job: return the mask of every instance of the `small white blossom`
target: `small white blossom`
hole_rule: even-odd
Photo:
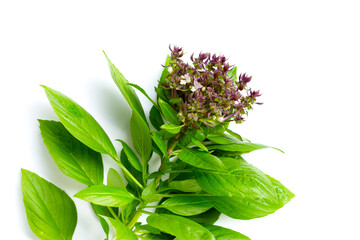
[[[194,80],[194,87],[197,89],[199,89],[203,88],[203,85],[201,84],[196,80]]]
[[[239,104],[240,102],[241,101],[237,100],[233,102],[236,104]]]
[[[204,87],[201,89],[203,93],[204,91],[205,93],[206,88]]]
[[[181,80],[180,83],[182,85],[186,85],[187,82],[185,80]]]
[[[224,120],[224,118],[222,117],[218,117],[218,121],[221,122],[225,121]]]
[[[174,72],[172,67],[168,67],[167,69],[170,74],[172,74]]]
[[[195,92],[197,90],[196,87],[192,86],[191,86],[190,90],[193,92]]]
[[[191,82],[191,78],[189,73],[187,73],[187,75],[186,73],[184,77],[187,83]]]

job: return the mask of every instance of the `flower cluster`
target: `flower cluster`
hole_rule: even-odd
[[[260,95],[259,91],[254,91],[246,86],[250,82],[251,77],[241,73],[238,79],[236,79],[236,69],[228,63],[226,58],[223,56],[212,55],[208,53],[201,53],[195,58],[193,53],[190,58],[193,64],[186,63],[181,59],[184,55],[182,48],[176,47],[171,49],[170,63],[166,67],[169,74],[166,77],[166,82],[162,84],[163,88],[168,89],[168,97],[173,106],[178,112],[179,119],[186,124],[197,122],[202,122],[208,126],[213,127],[220,123],[233,121],[240,123],[244,121],[243,116],[247,114],[248,110],[252,109],[252,106]]]

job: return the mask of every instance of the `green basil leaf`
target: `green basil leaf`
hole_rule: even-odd
[[[170,57],[168,54],[165,62],[164,68],[162,72],[162,75],[161,75],[159,83],[166,83],[165,77],[166,79],[166,77],[169,73],[167,69],[167,65],[168,67],[171,63],[172,62]]]
[[[226,129],[226,125],[228,124],[225,123],[223,124],[221,124],[213,128],[211,128],[203,126],[202,129],[204,133],[205,137],[206,136],[213,134],[219,134],[224,133]]]
[[[240,142],[242,143],[237,143],[218,145],[208,145],[207,148],[209,149],[213,149],[225,151],[234,151],[238,152],[247,153],[257,150],[265,148],[272,148],[281,152],[284,153],[283,151],[277,148],[272,147],[260,144],[258,144],[250,142]]]
[[[107,223],[111,226],[115,236],[113,239],[114,240],[137,240],[138,238],[131,229],[130,229],[123,223],[119,221],[109,217],[104,216],[100,216],[105,219]]]
[[[158,147],[163,155],[166,156],[168,155],[167,151],[167,147],[166,143],[162,140],[158,133],[152,130],[151,131],[152,138],[155,143]]]
[[[181,151],[181,152],[177,155],[179,159],[193,166],[204,169],[214,170],[218,170],[225,169],[225,167],[223,163],[220,159],[213,155],[207,152],[203,152],[195,149],[184,147]]]
[[[170,235],[162,233],[161,235],[159,234],[154,234],[148,233],[146,234],[142,234],[141,237],[142,240],[174,240],[174,237]]]
[[[165,130],[161,130],[157,132],[160,137],[165,141],[169,140],[175,136],[177,134],[173,134]]]
[[[223,171],[208,171],[200,169],[196,169],[195,172],[196,179],[201,188],[207,192],[216,195],[231,196],[259,198],[276,199],[276,193],[270,180],[258,169],[242,159],[236,159],[221,157],[221,161],[226,165],[228,169]]]
[[[273,185],[277,194],[278,200],[282,206],[289,202],[295,195],[287,188],[281,183],[277,180],[268,175],[266,175]]]
[[[115,140],[121,142],[122,145],[125,153],[126,154],[129,161],[135,169],[141,172],[142,171],[141,166],[140,160],[138,159],[136,155],[128,145],[123,141],[119,139],[117,139]]]
[[[237,79],[237,68],[236,66],[234,67],[229,71],[228,70],[227,76],[229,79],[233,79],[235,82]]]
[[[162,152],[154,141],[153,139],[152,144],[152,151],[156,153],[156,154],[160,156],[161,159],[163,156],[164,156]],[[149,179],[148,177],[147,179]]]
[[[226,144],[241,143],[241,141],[235,137],[231,136],[233,135],[223,134],[224,133],[220,134],[211,134],[207,136],[207,140],[208,139],[213,142],[217,144]]]
[[[89,202],[99,205],[113,207],[120,207],[125,206],[135,199],[137,198],[132,195],[132,194],[125,190],[114,187],[112,187],[101,185],[96,185],[89,187],[80,191],[73,196]]]
[[[157,93],[158,100],[161,99],[166,102],[170,101],[169,100],[168,97],[165,96],[169,96],[171,94],[171,90],[167,89],[164,89],[162,85],[159,82],[158,87],[155,88],[156,95]]]
[[[54,111],[64,126],[73,136],[86,145],[96,151],[102,153],[108,154],[115,159],[117,157],[115,149],[108,136],[103,129],[92,116],[79,105],[71,99],[59,92],[46,86],[42,86],[45,90],[47,96],[51,105],[52,105]]]
[[[194,144],[202,150],[208,152],[208,150],[205,145],[203,145],[200,141],[193,137],[192,136],[191,140],[193,144]]]
[[[43,240],[71,240],[77,223],[77,211],[74,203],[66,193],[51,183],[40,177],[36,174],[24,169],[21,169],[22,174],[21,185],[23,196],[23,200],[29,225],[34,234],[39,238]]]
[[[212,234],[208,230],[197,223],[188,219],[179,216],[164,214],[152,214],[147,219],[148,224],[164,232],[175,236],[181,240],[215,240]]]
[[[172,189],[184,192],[198,192],[202,190],[195,179],[186,179],[188,180],[176,181],[171,181],[168,186],[171,190]]]
[[[143,88],[142,89],[139,85],[131,83],[127,83],[128,85],[133,87],[142,93],[153,105],[155,107],[159,110],[160,110],[160,109],[154,100],[153,101],[150,97]]]
[[[154,106],[153,106],[150,111],[149,115],[149,119],[153,127],[158,131],[160,131],[160,125],[161,127],[164,123],[164,122],[161,115],[160,111]]]
[[[172,134],[176,134],[180,132],[180,131],[183,126],[181,125],[176,125],[171,123],[167,123],[167,124],[162,125],[160,128],[167,131]]]
[[[194,138],[198,140],[199,142],[203,142],[205,139],[206,138],[201,128],[200,130],[196,130],[195,133],[195,134]]]
[[[107,56],[105,52],[104,53],[104,54],[107,59],[111,74],[114,81],[117,86],[121,92],[127,102],[131,108],[133,110],[137,112],[146,123],[146,118],[140,101],[134,90],[127,84],[129,83],[127,80],[123,75],[115,66],[110,60]]]
[[[60,122],[43,120],[39,120],[41,133],[44,142],[50,154],[61,171],[66,175],[86,185],[94,185],[103,183],[103,164],[101,154],[91,149],[72,136]]]
[[[107,207],[94,204],[91,203],[91,205],[95,213],[98,217],[101,225],[107,237],[108,237],[109,233],[109,226],[105,219],[100,216],[103,216],[112,217],[112,215],[108,208]],[[118,212],[118,208],[113,208],[113,209],[116,215]]]
[[[207,211],[203,213],[197,215],[189,216],[185,217],[187,218],[198,223],[203,224],[210,224],[210,225],[215,223],[219,218],[221,214],[219,211],[214,208],[212,208]]]
[[[153,202],[160,201],[160,197],[158,195],[157,197],[156,186],[156,181],[153,181],[145,187],[142,193],[142,198],[145,202],[149,203]]]
[[[162,130],[158,131],[159,136],[164,140],[168,140],[175,136],[175,134],[169,133],[169,132],[165,130]]]
[[[179,196],[177,197],[172,197],[164,201],[160,206],[161,207],[165,208],[176,214],[184,216],[190,216],[199,214],[204,212],[208,210],[212,207],[212,205],[206,198],[202,197],[183,196]]]
[[[120,175],[115,169],[111,168],[110,168],[107,175],[107,186],[120,188],[121,189],[126,189],[125,185]]]
[[[228,239],[235,240],[250,240],[250,238],[238,232],[222,227],[214,225],[204,225],[204,227],[208,229],[214,236],[216,240],[230,240]]]
[[[181,146],[186,147],[192,144],[192,140],[190,139],[195,138],[199,140],[205,140],[201,138],[201,131],[195,130],[197,129],[189,128],[186,132],[186,133],[179,141],[179,145],[183,145]]]
[[[142,180],[142,173],[137,170],[132,166],[127,157],[123,149],[122,149],[120,153],[120,160],[121,162],[124,166],[135,178],[138,182],[141,182]],[[124,175],[124,176],[128,183],[132,186],[137,190],[139,189],[138,185],[130,178],[126,175]]]
[[[242,152],[228,151],[224,151],[218,150],[213,154],[219,157],[227,157],[237,159],[237,158],[241,159],[243,157],[240,155],[244,154]]]
[[[207,197],[214,205],[216,209],[228,216],[237,219],[243,219],[245,220],[263,217],[274,212],[282,207],[294,197],[294,194],[284,186],[278,181],[274,179],[269,176],[267,176],[273,185],[276,191],[277,199],[267,198],[253,198],[252,196],[240,197]]]
[[[206,197],[213,203],[215,208],[222,213],[232,218],[246,220],[263,217],[276,211],[280,206],[273,202],[269,201],[266,199],[254,199],[247,197],[225,197],[227,196],[222,197]]]
[[[136,150],[141,157],[143,162],[143,165],[146,165],[148,160],[149,160],[152,152],[152,142],[149,128],[147,124],[146,123],[136,111],[133,111],[132,113],[130,125],[131,136],[133,141],[134,146]]]
[[[136,212],[137,206],[139,205],[139,201],[132,201],[131,203],[126,206],[127,207],[122,208],[121,217],[122,220],[124,224],[130,223],[129,222],[134,216]],[[129,188],[128,189],[129,191]]]
[[[228,128],[226,128],[226,132],[227,132],[234,137],[240,140],[241,141],[243,141],[243,139],[240,135],[235,132],[234,132]]]
[[[191,220],[201,224],[214,224],[219,218],[221,214],[222,213],[217,210],[218,209],[212,208],[208,210],[207,211],[200,214],[189,216],[181,216],[183,217]],[[162,214],[178,215],[168,210],[165,208],[156,208],[155,213]]]
[[[158,101],[159,105],[164,116],[169,122],[177,125],[181,124],[181,123],[177,116],[177,111],[172,108],[168,103],[159,98]]]
[[[160,230],[153,227],[147,224],[143,225],[143,224],[140,223],[142,222],[137,222],[135,225],[135,232],[140,233],[146,233],[161,234],[161,231]]]
[[[150,174],[147,179],[149,179],[147,180],[153,179],[159,176],[161,176],[165,174],[164,172],[154,172]]]

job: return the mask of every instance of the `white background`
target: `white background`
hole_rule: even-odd
[[[260,99],[265,105],[255,107],[244,124],[232,126],[234,130],[253,141],[278,147],[284,150],[286,154],[271,150],[261,150],[248,155],[246,159],[270,175],[278,179],[297,195],[292,201],[274,214],[261,219],[243,221],[222,217],[217,224],[240,231],[255,240],[301,240],[336,239],[359,240],[360,209],[359,204],[359,102],[358,94],[360,44],[359,27],[360,19],[358,1],[153,1],[1,1],[0,10],[1,152],[1,212],[0,239],[37,239],[27,225],[20,186],[20,168],[33,171],[62,188],[71,196],[85,186],[63,175],[55,165],[42,142],[37,119],[57,119],[48,102],[40,84],[47,85],[68,95],[90,112],[104,128],[112,140],[119,138],[129,140],[129,108],[112,81],[102,49],[129,80],[142,86],[154,98],[153,86],[157,83],[170,43],[182,46],[187,53],[207,51],[224,54],[239,70],[253,76],[252,87],[264,93]],[[74,236],[75,240],[97,240],[105,238],[99,225],[86,202],[74,199],[78,209],[78,224]],[[114,166],[109,158],[104,157],[105,166]],[[145,108],[149,111],[150,104],[142,98]]]

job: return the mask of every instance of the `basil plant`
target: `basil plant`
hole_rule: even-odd
[[[156,99],[151,99],[140,86],[128,82],[122,74],[106,56],[112,77],[131,109],[130,128],[132,143],[127,143],[120,138],[115,140],[122,148],[119,154],[103,128],[88,112],[69,97],[47,86],[42,86],[59,121],[39,120],[42,138],[50,154],[60,170],[69,177],[85,185],[84,189],[72,196],[89,202],[104,231],[104,239],[183,240],[218,240],[233,239],[244,240],[250,238],[240,233],[214,224],[222,213],[235,219],[245,220],[263,217],[276,211],[290,201],[295,195],[278,181],[247,162],[242,155],[268,146],[251,142],[228,128],[230,122],[242,123],[254,104],[260,104],[256,99],[261,96],[259,92],[248,87],[251,77],[244,74],[237,74],[237,68],[229,64],[224,56],[206,53],[201,53],[197,56],[191,55],[191,62],[187,63],[182,60],[183,48],[173,47],[167,59],[156,89]],[[29,225],[33,233],[41,240],[71,240],[77,223],[77,211],[73,200],[61,189],[32,172],[22,169],[22,185],[23,200]],[[101,154],[108,154],[119,166],[118,170],[111,168],[105,175]],[[136,92],[143,94],[153,105],[150,110],[148,120]],[[160,164],[156,171],[150,172],[149,164]],[[147,215],[146,223],[137,221],[142,214]]]

